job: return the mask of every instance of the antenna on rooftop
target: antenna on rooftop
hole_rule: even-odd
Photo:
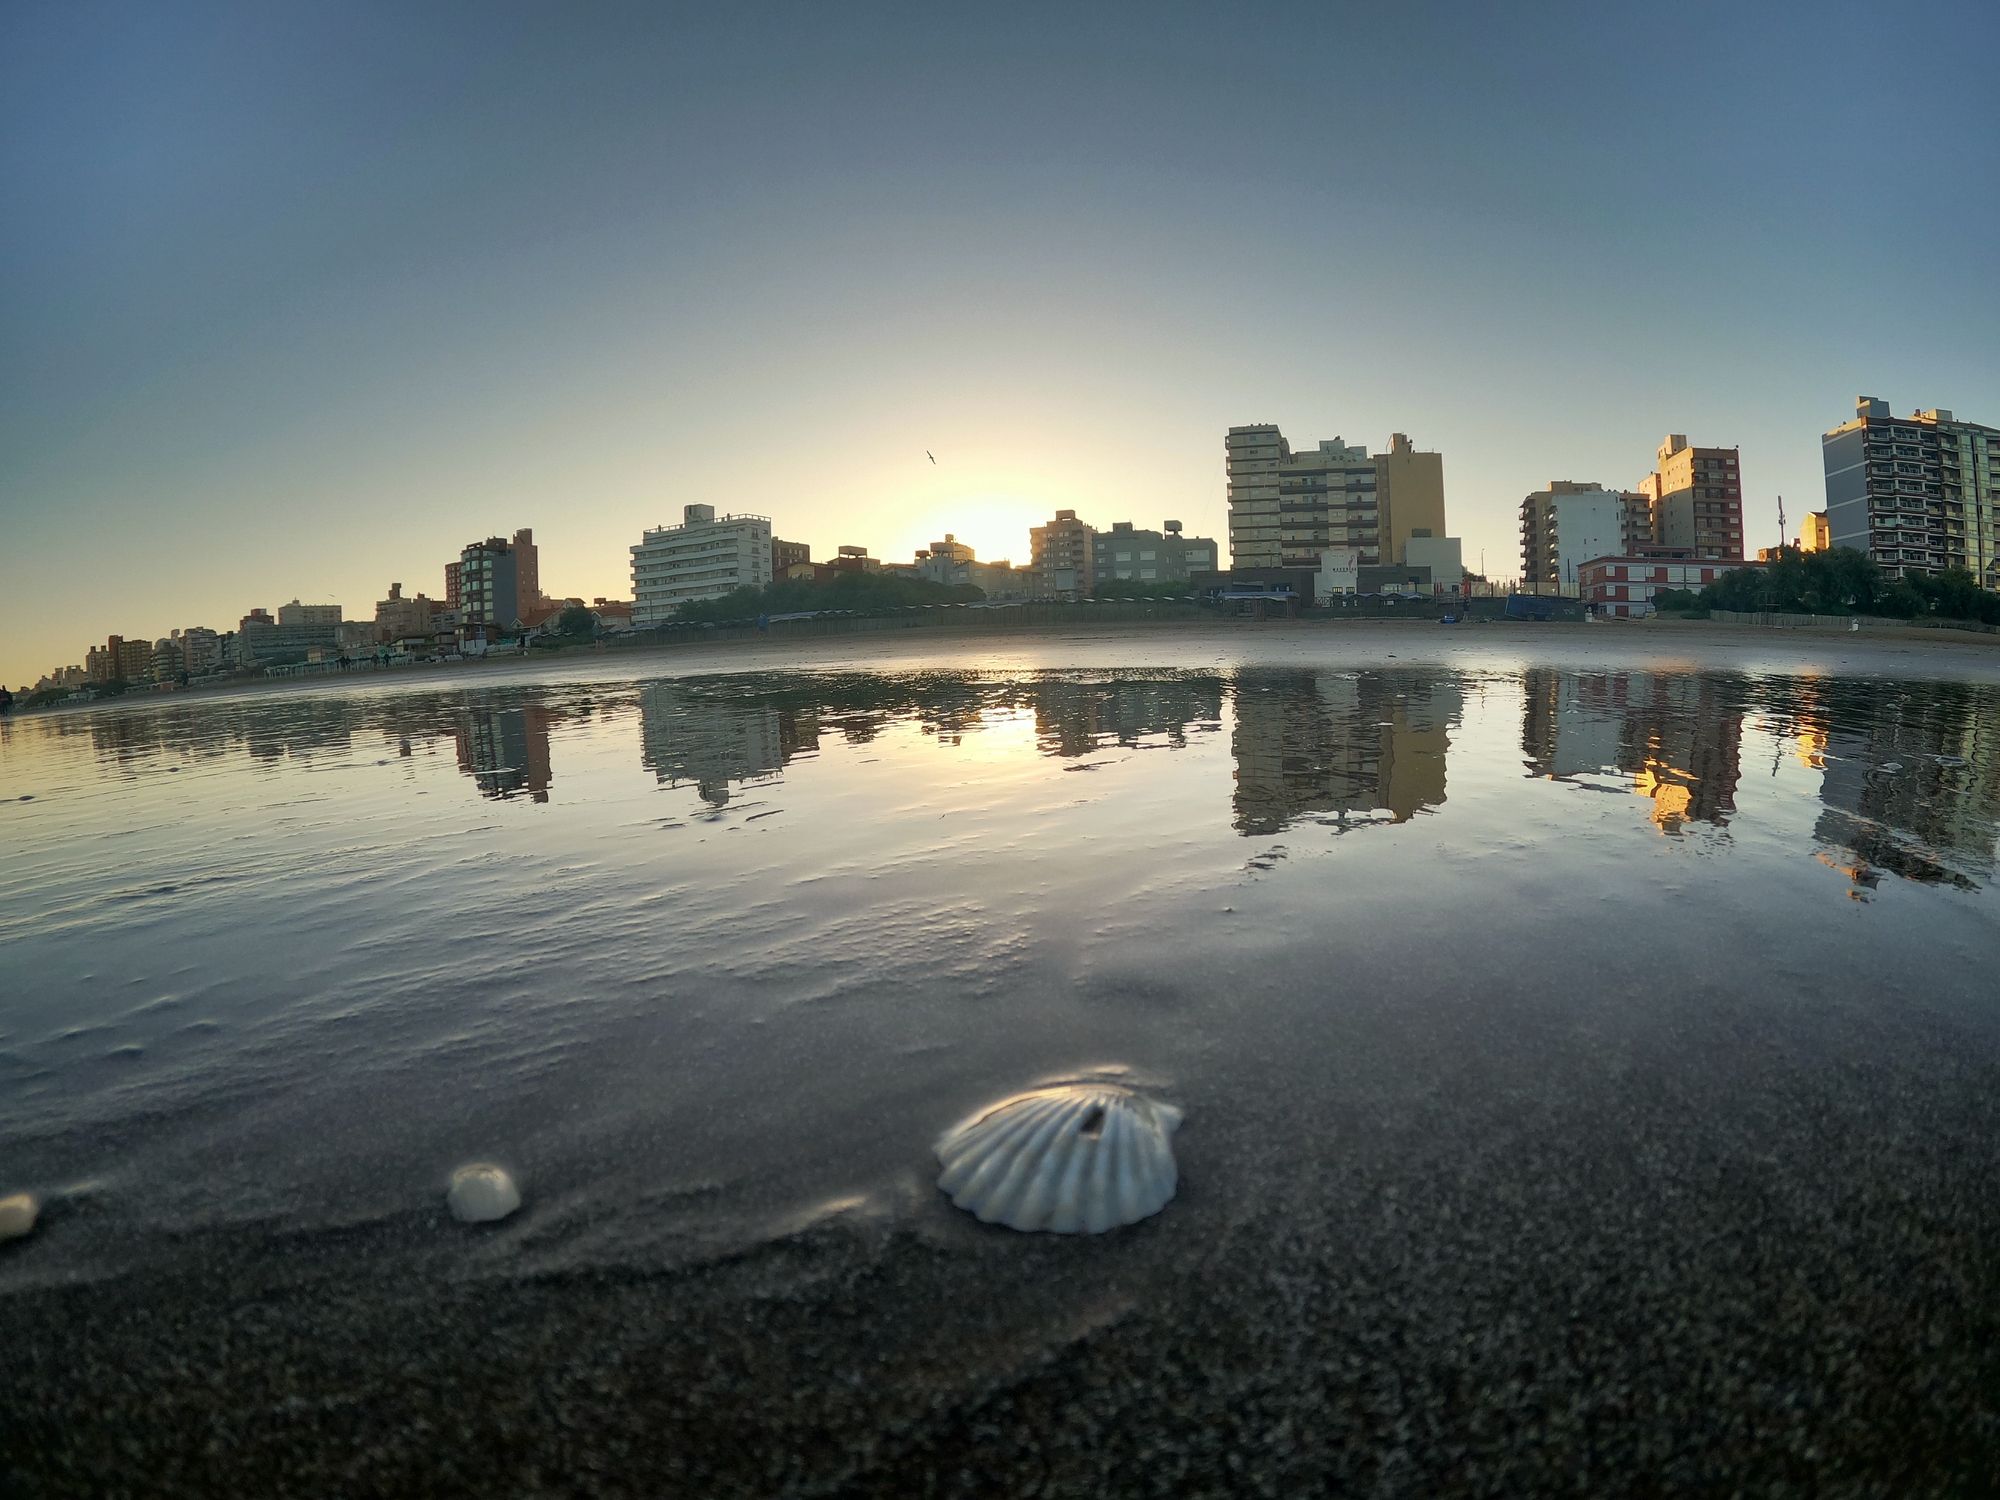
[[[1780,532],[1778,544],[1781,550],[1786,544],[1787,525],[1783,503],[1782,495],[1778,495],[1778,521]]]

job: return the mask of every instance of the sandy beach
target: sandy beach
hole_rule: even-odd
[[[1243,624],[983,632],[946,628],[611,653],[160,697],[9,725],[13,869],[0,873],[0,921],[34,987],[0,1032],[9,1180],[48,1199],[33,1237],[0,1249],[0,1491],[7,1496],[1599,1496],[1611,1493],[1951,1496],[1985,1492],[2000,1469],[1999,1024],[1992,1002],[1994,806],[1987,728],[2000,655],[1985,638],[1686,627]],[[1027,1235],[976,1223],[935,1189],[937,1132],[996,1094],[1110,1064],[1184,1108],[1178,1194],[1159,1216],[1094,1239]],[[492,1152],[518,1166],[526,1207],[491,1227],[453,1223],[442,1190],[450,1166]]]

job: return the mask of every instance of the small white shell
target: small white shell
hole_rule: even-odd
[[[521,1196],[511,1176],[501,1167],[488,1163],[473,1163],[461,1167],[453,1173],[447,1196],[449,1209],[460,1222],[477,1223],[499,1221],[520,1208]]]
[[[1084,1083],[1041,1089],[1010,1098],[966,1120],[940,1138],[935,1149],[943,1168],[937,1183],[956,1205],[983,1221],[1025,1231],[1097,1234],[1156,1214],[1174,1195],[1179,1177],[1170,1139],[1183,1117],[1180,1109],[1146,1099],[1114,1084]]]
[[[24,1237],[31,1233],[38,1219],[40,1204],[31,1193],[21,1192],[0,1198],[0,1242]]]

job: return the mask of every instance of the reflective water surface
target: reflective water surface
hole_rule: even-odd
[[[1020,1254],[957,1216],[931,1188],[930,1141],[969,1108],[1035,1082],[1110,1067],[1186,1107],[1182,1200],[1125,1244],[1121,1306],[1158,1304],[1258,1225],[1302,1225],[1358,1258],[1423,1221],[1428,1243],[1504,1179],[1514,1241],[1494,1231],[1434,1284],[1518,1241],[1500,1285],[1580,1252],[1535,1237],[1593,1222],[1615,1185],[1553,1212],[1536,1198],[1653,1161],[1677,1223],[1704,1215],[1677,1172],[1850,1171],[1854,1152],[1910,1151],[1909,1171],[1990,1120],[1995,952],[2000,952],[2000,691],[1986,684],[1480,661],[1475,664],[730,671],[637,680],[528,676],[152,702],[16,721],[0,729],[1,1192],[31,1187],[49,1201],[38,1238],[0,1258],[0,1293],[85,1284],[236,1244],[355,1255],[371,1276],[500,1276],[704,1264],[836,1222],[925,1237],[945,1254]],[[473,1237],[442,1218],[444,1177],[466,1159],[499,1160],[519,1176],[528,1206],[500,1230]],[[1039,1307],[1008,1360],[1069,1337],[1076,1311]]]
[[[2000,790],[2000,698],[1991,687],[1645,671],[1246,668],[1227,670],[780,672],[428,691],[253,695],[24,720],[8,727],[1,938],[20,985],[0,1022],[0,1113],[14,1177],[102,1191],[105,1227],[282,1216],[339,1221],[419,1197],[460,1151],[500,1152],[558,1180],[564,1198],[632,1197],[631,1149],[646,1141],[649,1189],[700,1194],[675,1231],[712,1219],[739,1233],[921,1159],[928,1128],[982,1089],[1101,1053],[1179,1074],[1187,1047],[1228,1046],[1225,1014],[1260,1002],[1244,954],[1322,960],[1329,1042],[1347,984],[1534,981],[1588,986],[1649,939],[1700,942],[1705,908],[1740,928],[1739,974],[1802,958],[1817,931],[1853,933],[1890,978],[1889,950],[1968,951],[1990,939]],[[897,1135],[858,1118],[892,1100],[909,1124]],[[220,1141],[246,1173],[204,1168]],[[1894,911],[1842,916],[1844,903],[1887,900]]]

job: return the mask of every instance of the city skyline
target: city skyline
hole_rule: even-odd
[[[552,589],[625,598],[631,540],[695,502],[764,513],[821,557],[849,542],[898,561],[950,531],[986,558],[1026,561],[1028,531],[1058,511],[1227,535],[1221,431],[1246,422],[1380,449],[1395,431],[1444,456],[1447,511],[1469,567],[1514,574],[1520,499],[1557,478],[1633,487],[1665,431],[1741,451],[1746,551],[1777,541],[1776,496],[1793,519],[1824,506],[1819,440],[1864,392],[1991,422],[2000,411],[1989,266],[2000,206],[1962,193],[2000,112],[1979,74],[2000,22],[1969,4],[1932,15],[1962,46],[1873,54],[1866,101],[1824,84],[1850,67],[1876,14],[1856,5],[1790,18],[1696,9],[1665,39],[1650,21],[1564,7],[1478,29],[1434,15],[1331,18],[1316,11],[1070,16],[1040,44],[1015,20],[660,15],[603,10],[587,25],[524,8],[398,14],[329,7],[15,8],[2,25],[10,310],[0,337],[17,396],[0,415],[0,502],[7,609],[0,682],[25,683],[107,634],[227,624],[292,597],[364,612],[393,579],[431,594],[467,537],[535,526]],[[1912,226],[1868,211],[1873,180],[1941,210]],[[1951,312],[1921,322],[1864,316],[1875,296]],[[1661,66],[1680,69],[1671,103],[1650,104],[1640,86]]]

